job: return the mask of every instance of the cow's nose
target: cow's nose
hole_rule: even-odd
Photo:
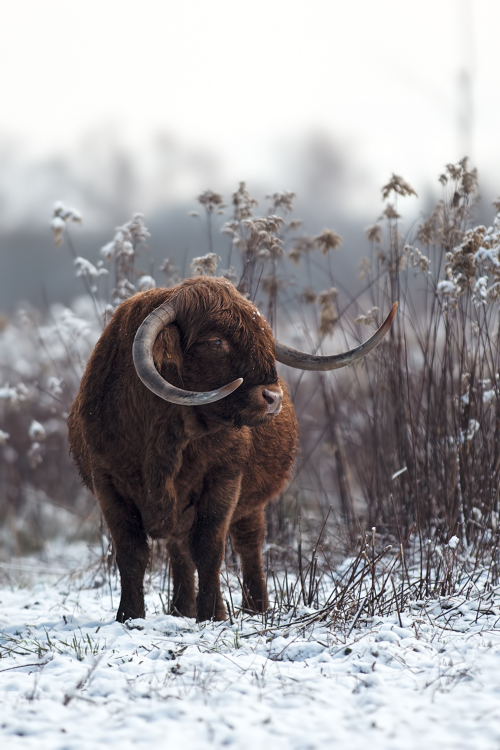
[[[283,393],[280,387],[278,391],[263,389],[262,394],[268,405],[267,408],[267,413],[272,414],[278,414],[281,408],[283,396]]]

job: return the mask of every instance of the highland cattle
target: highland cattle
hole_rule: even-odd
[[[226,615],[220,587],[220,571],[228,532],[241,561],[244,608],[261,613],[269,606],[261,551],[265,534],[265,506],[285,488],[294,459],[298,438],[297,419],[285,384],[278,376],[276,362],[306,370],[331,370],[350,364],[371,351],[387,333],[396,312],[396,303],[382,326],[363,345],[340,355],[324,356],[301,353],[274,340],[271,329],[257,308],[224,278],[195,277],[168,289],[154,289],[137,294],[119,305],[100,338],[89,361],[68,420],[71,452],[84,482],[97,499],[113,540],[121,581],[121,598],[117,613],[118,621],[145,617],[143,581],[150,554],[148,538],[166,539],[173,580],[172,613],[202,619],[224,620]],[[198,592],[195,585],[195,571],[198,575]]]

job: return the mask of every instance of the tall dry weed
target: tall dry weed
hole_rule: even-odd
[[[301,446],[294,479],[282,498],[268,508],[267,564],[310,565],[327,565],[365,538],[366,529],[376,528],[380,544],[392,544],[403,561],[409,543],[422,565],[422,581],[431,562],[436,570],[436,550],[456,536],[462,549],[477,560],[488,558],[496,571],[499,526],[500,418],[499,379],[500,203],[491,227],[473,226],[477,194],[477,173],[465,160],[447,167],[439,178],[442,199],[409,237],[402,233],[404,203],[417,195],[410,185],[396,174],[382,189],[382,215],[366,232],[369,251],[359,266],[363,292],[355,298],[340,287],[335,272],[335,256],[343,241],[333,229],[307,236],[293,213],[294,194],[286,192],[267,196],[267,211],[262,212],[242,182],[226,204],[223,197],[208,190],[198,197],[207,225],[206,253],[192,260],[193,273],[217,273],[218,256],[214,253],[214,233],[219,227],[228,238],[227,269],[219,271],[259,305],[278,335],[304,350],[323,351],[352,346],[368,336],[396,299],[401,306],[389,336],[372,355],[340,374],[286,372],[301,427]],[[36,311],[21,313],[16,320],[1,323],[0,450],[4,452],[0,471],[1,512],[5,528],[21,515],[32,487],[46,498],[89,515],[93,505],[87,496],[84,500],[65,448],[65,419],[87,357],[106,318],[125,297],[156,285],[152,274],[137,268],[137,257],[146,260],[148,231],[140,214],[119,228],[95,265],[77,255],[69,230],[78,213],[58,204],[52,223],[57,245],[66,242],[89,302],[77,312],[54,307],[51,320],[42,321]],[[168,287],[179,281],[178,270],[168,258],[161,267]],[[312,269],[320,267],[324,288],[314,288]],[[316,544],[318,525],[325,524],[320,545]],[[157,559],[164,559],[159,545]]]

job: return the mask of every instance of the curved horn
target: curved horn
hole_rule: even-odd
[[[398,305],[395,301],[389,314],[384,322],[368,340],[356,348],[340,354],[323,356],[304,353],[289,347],[276,340],[275,344],[276,360],[291,367],[304,370],[325,371],[341,368],[354,362],[363,357],[376,347],[382,340],[388,331],[395,316]]]
[[[166,302],[151,313],[143,322],[137,331],[133,346],[133,358],[137,375],[146,387],[161,398],[169,402],[189,406],[203,405],[217,401],[227,396],[239,387],[244,380],[240,378],[216,390],[208,392],[192,392],[177,388],[162,378],[156,369],[153,358],[153,346],[160,332],[175,320],[177,314],[172,303]]]

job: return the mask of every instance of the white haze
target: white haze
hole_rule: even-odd
[[[402,174],[421,192],[436,177],[444,164],[469,153],[486,182],[492,183],[500,168],[498,87],[500,6],[496,0],[451,0],[411,2],[356,0],[348,4],[337,0],[313,0],[306,5],[296,0],[254,1],[251,5],[220,0],[214,3],[191,0],[176,4],[150,0],[74,0],[69,4],[63,0],[20,0],[4,7],[0,36],[0,63],[3,69],[1,137],[4,144],[2,158],[15,172],[21,163],[30,165],[53,154],[64,156],[78,152],[84,162],[89,135],[106,131],[113,146],[134,152],[140,170],[147,174],[153,140],[166,133],[178,152],[187,154],[202,170],[183,164],[174,189],[182,198],[203,187],[226,189],[242,178],[269,186],[300,190],[296,154],[315,133],[334,143],[358,176],[352,189],[346,185],[346,203],[353,209],[378,207],[378,189],[392,171]],[[22,202],[24,189],[34,189],[28,174],[10,180],[15,197]],[[107,179],[106,153],[91,163],[95,178]],[[154,193],[157,183],[148,175],[141,193]]]

